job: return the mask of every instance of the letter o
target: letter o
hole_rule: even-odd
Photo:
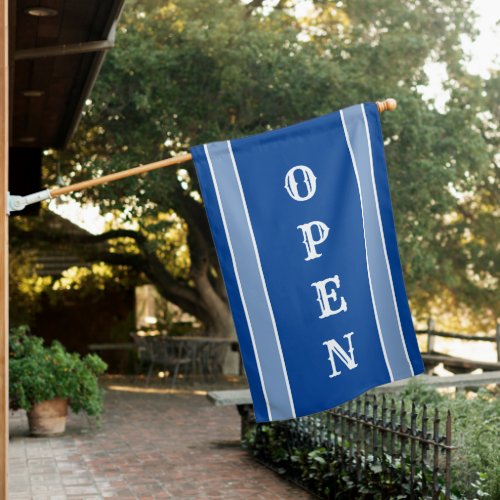
[[[308,166],[298,165],[289,170],[286,175],[285,184],[285,188],[290,196],[296,201],[306,201],[314,196],[316,189],[316,177],[313,172]],[[295,174],[297,171],[301,171],[303,175],[302,182],[306,185],[307,192],[304,196],[299,193],[298,187],[298,183],[295,178]]]

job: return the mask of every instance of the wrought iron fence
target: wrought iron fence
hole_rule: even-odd
[[[397,402],[386,397],[364,396],[327,412],[293,420],[256,426],[252,447],[256,456],[268,466],[287,473],[313,491],[318,480],[323,481],[325,473],[331,475],[330,486],[324,486],[320,494],[335,498],[335,489],[339,483],[339,478],[350,478],[352,496],[357,491],[368,491],[362,485],[371,485],[373,491],[377,491],[377,483],[385,494],[382,498],[394,498],[400,495],[404,498],[450,498],[451,480],[451,415],[448,411],[443,421],[437,409],[430,414],[425,404],[417,408],[415,402],[407,409],[403,401]],[[320,450],[321,460],[329,462],[318,473],[318,478],[312,473],[302,474],[302,481],[296,465],[307,454],[317,461],[317,456],[309,454],[315,450]],[[358,498],[344,494],[342,498]],[[308,484],[307,477],[313,479]],[[286,469],[288,461],[291,468]]]

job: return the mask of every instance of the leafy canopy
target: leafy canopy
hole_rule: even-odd
[[[295,8],[301,1],[243,2],[236,0],[172,0],[129,0],[119,27],[116,47],[110,52],[86,110],[78,135],[63,162],[64,172],[72,181],[92,177],[185,152],[190,145],[245,135],[283,126],[353,104],[390,96],[398,98],[399,110],[382,117],[395,216],[407,287],[415,312],[424,313],[432,302],[445,308],[466,305],[491,326],[498,297],[496,289],[498,267],[493,236],[499,232],[495,209],[498,204],[493,188],[498,171],[494,157],[498,143],[498,74],[486,81],[465,72],[461,36],[474,36],[471,0],[444,0],[316,1],[307,14],[297,18]],[[165,266],[172,268],[172,255],[194,254],[191,242],[183,236],[172,246],[164,236],[172,221],[165,215],[175,213],[184,221],[186,234],[207,223],[189,216],[181,206],[187,196],[199,203],[198,185],[191,167],[172,168],[112,183],[74,196],[100,204],[103,211],[116,210],[146,236],[151,250],[160,252]],[[444,64],[449,78],[444,85],[450,97],[444,110],[438,111],[432,101],[424,101],[422,91],[427,82],[425,64],[432,61]],[[182,279],[190,279],[193,262],[182,258]]]

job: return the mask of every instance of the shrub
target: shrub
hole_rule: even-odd
[[[406,387],[402,395],[406,400],[412,400],[438,408],[443,415],[449,410],[452,415],[452,443],[456,448],[452,454],[452,479],[453,491],[461,497],[466,498],[500,498],[500,399],[492,392],[481,388],[477,393],[461,391],[457,391],[453,396],[442,395],[434,388],[421,383],[413,379]]]
[[[279,473],[285,475],[323,498],[404,498],[410,493],[408,484],[403,484],[391,478],[400,478],[401,463],[384,458],[383,471],[381,464],[373,462],[371,455],[360,454],[363,473],[362,482],[355,474],[347,473],[346,470],[356,470],[356,464],[349,461],[357,459],[341,448],[334,450],[334,445],[319,447],[307,434],[307,425],[298,443],[293,446],[283,426],[288,424],[274,423],[258,426],[248,433],[246,443],[258,459],[269,465]],[[404,399],[408,409],[413,401],[420,418],[425,404],[430,416],[436,407],[443,418],[450,410],[452,417],[452,443],[455,448],[452,452],[451,472],[452,476],[452,498],[485,498],[500,499],[500,399],[493,393],[484,389],[475,393],[459,391],[454,396],[442,395],[434,388],[412,380],[398,397]],[[416,478],[412,493],[418,499],[422,489],[424,472],[427,485],[432,482],[432,469],[421,470],[420,464],[415,464]],[[317,428],[328,426],[321,413],[315,416]],[[441,434],[444,434],[445,419],[441,418]],[[444,485],[439,483],[440,495],[444,495]]]
[[[102,412],[102,392],[98,383],[98,376],[105,372],[107,365],[99,356],[91,354],[82,358],[76,353],[68,353],[60,343],[55,341],[48,347],[44,346],[44,340],[28,334],[28,328],[23,326],[12,330],[9,341],[9,353],[10,405],[12,409],[22,409],[29,411],[34,404],[58,397],[63,398],[68,398],[71,409],[76,412],[83,410],[90,416],[99,416]]]

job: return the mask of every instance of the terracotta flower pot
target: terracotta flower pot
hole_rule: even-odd
[[[31,434],[35,436],[48,436],[60,434],[65,431],[68,408],[68,399],[54,398],[54,399],[41,402],[33,405],[32,409],[28,413],[28,419]]]

